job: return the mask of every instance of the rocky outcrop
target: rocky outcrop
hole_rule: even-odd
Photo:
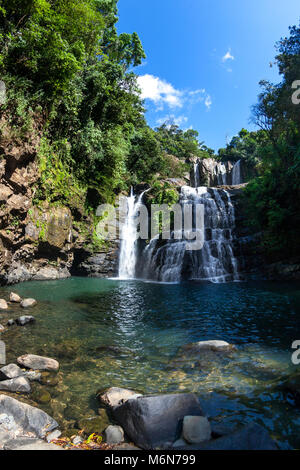
[[[151,449],[170,447],[180,436],[182,428],[182,423],[185,416],[199,416],[203,415],[198,399],[195,394],[174,394],[172,395],[163,395],[140,397],[134,399],[130,399],[123,405],[114,408],[113,413],[114,418],[121,424],[129,438],[138,446],[146,450]]]
[[[0,448],[5,446],[5,444],[14,439],[23,438],[36,438],[43,439],[47,434],[59,426],[56,421],[43,411],[21,402],[15,399],[5,395],[0,395]]]
[[[300,280],[300,258],[289,259],[291,260],[280,261],[270,264],[265,264],[263,268],[263,272],[268,280],[274,280]]]
[[[102,278],[113,277],[117,276],[118,268],[119,244],[117,240],[114,242],[110,241],[108,245],[105,245],[101,251],[93,252],[84,247],[76,246],[74,250],[74,262],[71,269],[71,275]]]
[[[191,186],[194,187],[203,186],[210,187],[239,185],[245,183],[255,176],[255,172],[254,168],[249,166],[242,159],[236,162],[226,161],[224,162],[218,161],[212,158],[202,159],[194,158],[191,162],[190,178]]]

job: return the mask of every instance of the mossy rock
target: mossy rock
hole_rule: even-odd
[[[85,435],[89,435],[93,433],[97,433],[99,434],[103,432],[110,423],[106,412],[103,408],[101,411],[101,415],[99,416],[94,417],[90,418],[86,418],[79,420],[77,424],[79,429],[84,431]]]
[[[53,387],[58,385],[59,383],[59,378],[57,374],[52,374],[48,372],[42,372],[40,382],[43,385],[49,386]]]
[[[80,407],[75,405],[68,405],[64,410],[63,415],[64,413],[64,418],[68,420],[78,420],[78,419],[82,413]]]
[[[51,401],[51,397],[50,393],[47,390],[43,389],[38,389],[34,391],[32,395],[32,399],[36,402],[40,404],[46,404],[50,402]]]

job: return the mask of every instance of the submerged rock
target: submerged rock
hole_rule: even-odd
[[[16,321],[16,323],[20,326],[24,326],[29,323],[32,323],[36,321],[34,317],[32,316],[20,316]]]
[[[36,389],[32,395],[32,399],[36,402],[40,404],[46,404],[50,402],[51,401],[51,397],[50,393],[46,390],[42,388],[38,388],[40,389]]]
[[[122,426],[129,438],[138,446],[144,449],[153,449],[161,447],[170,447],[180,436],[182,429],[182,423],[184,416],[190,415],[195,416],[201,416],[203,413],[196,394],[178,394],[140,397],[136,399],[130,399],[124,404],[113,409],[113,416]]]
[[[0,310],[6,310],[8,309],[8,305],[6,301],[4,299],[0,299]]]
[[[79,429],[84,431],[86,433],[85,434],[89,435],[93,433],[97,433],[99,434],[103,432],[107,427],[109,423],[108,417],[105,411],[103,409],[103,413],[99,416],[89,418],[85,418],[78,421],[77,425]]]
[[[282,389],[284,393],[288,394],[288,398],[292,398],[297,406],[300,406],[300,373],[296,373],[292,375],[280,385],[280,389]]]
[[[27,354],[22,356],[18,357],[17,362],[21,365],[27,368],[36,370],[40,370],[57,371],[59,368],[59,362],[54,359],[46,357],[31,354]]]
[[[218,340],[211,340],[207,341],[200,341],[195,343],[191,343],[186,345],[182,347],[180,351],[184,353],[192,353],[192,354],[204,351],[223,352],[225,353],[234,351],[236,348],[235,346],[224,341]]]
[[[50,372],[42,372],[40,375],[40,383],[47,386],[53,387],[58,385],[59,383],[59,378],[57,375]]]
[[[202,442],[207,441],[211,439],[211,427],[209,422],[207,418],[202,416],[185,416],[183,422],[183,437],[188,443],[193,444]]]
[[[137,398],[143,396],[137,392],[131,390],[115,387],[111,387],[103,393],[99,395],[98,395],[101,402],[107,406],[113,408],[121,405],[124,404],[127,400]]]
[[[13,292],[11,292],[9,298],[10,302],[16,303],[20,303],[22,302],[22,298],[17,294]]]
[[[30,393],[31,389],[30,383],[29,382],[26,378],[22,377],[17,377],[15,378],[3,381],[0,382],[0,390],[5,391],[13,392],[26,393]]]
[[[38,302],[34,299],[32,298],[28,298],[23,300],[22,300],[21,304],[20,304],[22,308],[27,308],[35,306],[37,303]]]

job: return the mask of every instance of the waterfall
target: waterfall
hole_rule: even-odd
[[[220,185],[226,185],[227,183],[227,170],[225,164],[221,162],[222,163],[217,163],[216,167],[215,168],[215,174],[217,178],[217,184]]]
[[[234,164],[232,171],[232,185],[237,185],[242,184],[241,167],[241,160],[240,160]]]
[[[199,185],[199,165],[198,163],[194,163],[194,181],[195,187],[196,189]]]
[[[122,228],[121,237],[121,242],[119,262],[119,271],[118,275],[120,279],[134,279],[135,275],[137,254],[136,225],[136,221],[145,191],[140,194],[138,198],[134,194],[132,189],[129,197],[127,197],[127,214],[125,222]]]
[[[180,202],[181,206],[185,204],[204,204],[204,244],[202,249],[191,251],[185,250],[185,241],[172,238],[168,240],[152,239],[142,253],[143,261],[142,278],[162,282],[179,282],[183,279],[204,280],[218,283],[223,282],[239,280],[238,264],[233,252],[235,220],[235,213],[230,194],[224,189],[202,187],[194,188],[183,186],[181,190]]]

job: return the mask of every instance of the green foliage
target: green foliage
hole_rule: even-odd
[[[157,138],[160,144],[162,149],[165,153],[173,155],[184,160],[192,156],[197,156],[200,158],[205,158],[214,157],[214,151],[205,146],[203,142],[198,142],[198,132],[191,129],[184,131],[174,124],[164,123],[163,125],[156,129]]]
[[[152,198],[151,202],[154,204],[158,204],[159,205],[163,204],[167,204],[170,206],[179,202],[179,194],[178,192],[170,183],[161,181],[157,181],[152,185],[151,192]]]
[[[265,82],[261,82],[262,90],[257,104],[253,109],[253,120],[263,130],[263,141],[259,143],[258,151],[262,159],[257,166],[260,175],[250,183],[246,190],[250,223],[263,233],[263,243],[266,253],[272,259],[278,259],[299,254],[300,222],[299,206],[300,200],[300,106],[292,103],[292,92],[291,85],[294,80],[299,79],[300,73],[300,29],[295,26],[290,29],[290,37],[282,39],[277,45],[279,53],[276,58],[280,73],[283,77],[282,83],[275,85]]]
[[[224,148],[220,148],[218,151],[218,159],[222,161],[230,161],[234,162],[241,159],[249,166],[254,166],[258,164],[261,160],[261,148],[267,143],[269,138],[267,132],[263,130],[255,131],[250,132],[245,129],[242,129],[237,136],[234,136],[229,144]]]

